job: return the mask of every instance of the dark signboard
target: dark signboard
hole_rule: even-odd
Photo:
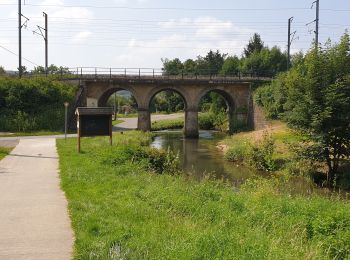
[[[80,124],[81,122],[80,131],[80,136],[82,137],[95,136],[106,136],[110,135],[110,116],[106,115],[84,115],[80,116]]]
[[[110,144],[112,144],[112,116],[113,112],[112,108],[94,108],[82,107],[76,109],[77,120],[78,142],[78,150],[80,153],[80,141],[81,137],[104,136],[110,136]]]

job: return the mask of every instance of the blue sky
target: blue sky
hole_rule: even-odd
[[[70,67],[88,66],[97,67],[161,68],[161,58],[194,58],[198,55],[204,55],[211,49],[217,49],[230,55],[241,55],[243,49],[254,32],[258,32],[267,46],[277,45],[285,51],[287,38],[287,19],[293,15],[292,31],[297,30],[296,38],[292,45],[292,52],[305,51],[309,48],[314,37],[314,24],[304,25],[315,19],[315,9],[311,9],[312,1],[306,0],[283,1],[279,0],[237,0],[233,1],[223,0],[212,1],[206,0],[199,1],[189,0],[168,1],[152,0],[92,0],[88,1],[70,0],[26,0],[21,12],[30,19],[27,28],[23,30],[23,56],[30,61],[23,60],[23,64],[30,69],[36,65],[44,65],[44,40],[37,35],[33,35],[32,30],[36,30],[36,25],[44,26],[43,10],[49,15],[49,63]],[[337,42],[346,29],[350,27],[350,0],[320,0],[320,41],[324,42],[329,38]],[[0,0],[0,46],[18,54],[17,23],[17,0]],[[16,70],[19,58],[0,47],[0,64],[7,69]]]

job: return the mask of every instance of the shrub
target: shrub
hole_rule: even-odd
[[[205,130],[213,130],[214,128],[214,121],[215,117],[213,113],[209,113],[209,112],[207,113],[203,113],[199,114],[199,128]]]
[[[247,144],[243,143],[238,143],[238,144],[230,148],[229,149],[225,154],[224,156],[225,160],[233,162],[239,162],[243,161],[247,153]]]
[[[76,87],[68,84],[56,81],[51,78],[18,79],[0,78],[0,130],[5,131],[27,132],[31,131],[44,130],[56,131],[62,129],[64,124],[64,111],[63,102],[72,102],[76,91]]]
[[[102,156],[102,164],[110,164],[114,166],[119,166],[129,161],[133,163],[143,165],[149,169],[159,174],[165,174],[163,173],[174,174],[179,172],[179,160],[178,155],[175,155],[172,151],[168,149],[167,151],[143,146],[135,145],[123,145],[125,146],[113,147],[108,151],[104,152]]]
[[[272,171],[276,169],[276,165],[273,156],[275,145],[274,141],[271,135],[266,132],[265,131],[262,141],[258,143],[254,144],[250,144],[247,154],[248,164],[257,169],[258,170],[268,171]]]

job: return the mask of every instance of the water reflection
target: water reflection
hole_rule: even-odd
[[[239,186],[244,180],[253,176],[255,171],[239,166],[237,167],[231,163],[224,161],[222,153],[216,148],[216,144],[225,136],[221,133],[206,131],[201,131],[200,134],[199,139],[188,139],[184,138],[181,131],[162,131],[158,132],[151,146],[160,149],[171,149],[174,153],[178,153],[183,170],[190,175],[197,179],[201,179],[209,175],[218,179],[229,180],[235,184],[235,186]]]

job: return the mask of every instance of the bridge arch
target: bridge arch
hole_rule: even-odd
[[[207,95],[211,93],[216,93],[220,95],[222,97],[226,104],[226,110],[228,121],[229,132],[231,133],[234,132],[235,127],[235,121],[236,103],[235,94],[231,92],[226,90],[225,88],[219,87],[211,87],[203,90],[201,92],[198,96],[196,102],[197,106],[200,107],[200,103],[203,98]]]
[[[147,102],[148,108],[150,108],[152,100],[154,99],[156,95],[164,91],[171,91],[176,93],[183,99],[185,107],[184,106],[185,110],[188,106],[189,102],[189,98],[187,93],[182,89],[174,87],[169,86],[166,86],[157,88],[151,90],[148,96],[148,100]]]
[[[132,87],[126,86],[113,86],[115,85],[111,86],[103,92],[99,98],[98,99],[98,107],[102,107],[106,106],[108,100],[111,96],[114,93],[123,90],[130,92],[133,97],[135,98],[137,105],[139,105],[139,101],[140,99],[135,92],[135,91]]]

